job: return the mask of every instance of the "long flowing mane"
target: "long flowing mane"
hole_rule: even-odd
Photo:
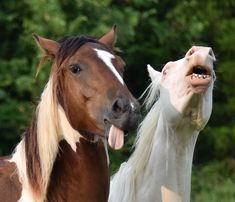
[[[50,79],[41,97],[41,101],[37,108],[35,122],[34,120],[32,124],[31,129],[26,132],[24,137],[17,147],[12,159],[12,161],[16,163],[18,169],[20,182],[22,183],[22,192],[21,201],[29,201],[33,199],[39,199],[35,201],[43,201],[45,197],[46,191],[54,161],[56,157],[60,140],[63,138],[67,140],[67,141],[76,152],[76,143],[79,139],[80,135],[70,125],[68,121],[62,108],[60,107],[53,94],[52,79]]]
[[[133,165],[137,165],[135,169],[136,169],[136,175],[138,175],[144,168],[149,159],[153,144],[153,137],[155,133],[156,129],[158,123],[159,115],[161,111],[159,104],[158,97],[159,99],[159,83],[157,82],[152,82],[143,94],[143,95],[147,93],[147,95],[145,99],[144,104],[149,111],[148,113],[140,125],[140,126],[137,133],[137,137],[134,144],[135,148],[135,151],[131,157],[131,161],[133,161]],[[147,147],[145,146],[148,145]]]
[[[142,96],[147,95],[145,99],[144,103],[147,109],[150,110],[140,125],[137,133],[137,137],[134,144],[135,150],[127,162],[123,163],[118,171],[113,178],[111,182],[116,184],[115,186],[124,190],[119,190],[120,193],[126,193],[124,197],[121,195],[117,196],[115,194],[115,201],[130,201],[135,201],[135,191],[136,179],[141,173],[145,168],[150,157],[151,153],[153,150],[153,141],[159,117],[161,110],[159,101],[157,101],[159,94],[159,82],[152,82],[143,94]],[[119,200],[118,197],[123,197]],[[112,181],[116,180],[115,182]],[[112,193],[112,188],[111,191]]]
[[[72,149],[76,152],[76,142],[78,142],[81,135],[71,127],[63,109],[59,102],[60,96],[58,81],[56,77],[60,70],[56,65],[61,63],[68,57],[72,56],[76,51],[80,47],[87,42],[94,42],[99,43],[95,40],[83,36],[81,37],[76,36],[72,37],[66,37],[61,40],[60,41],[61,46],[59,50],[58,57],[53,63],[52,72],[48,82],[41,96],[41,100],[37,108],[35,117],[32,122],[30,128],[25,133],[23,138],[16,148],[11,161],[16,163],[19,179],[22,185],[22,194],[19,201],[30,202],[34,201],[38,202],[42,202],[46,200],[46,193],[53,165],[58,152],[60,140],[65,139],[70,145]],[[41,60],[52,56],[45,54]]]

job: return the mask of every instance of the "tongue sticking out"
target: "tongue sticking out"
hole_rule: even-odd
[[[110,146],[111,148],[112,146],[112,148],[117,150],[122,148],[124,144],[124,132],[120,129],[113,125],[112,125],[109,132],[108,138],[108,142]]]

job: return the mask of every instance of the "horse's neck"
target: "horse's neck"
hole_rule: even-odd
[[[109,173],[106,153],[105,148],[103,141],[99,140],[98,142],[94,143],[89,142],[83,139],[81,139],[77,144],[77,148],[75,153],[66,141],[60,141],[60,151],[57,157],[53,168],[49,186],[47,196],[48,201],[81,201],[93,201],[102,202],[107,201],[108,194],[109,190]]]
[[[145,191],[146,196],[152,197],[149,201],[156,201],[156,196],[158,199],[157,201],[161,201],[162,195],[161,191],[162,187],[166,188],[180,196],[183,202],[188,202],[190,199],[190,188],[192,163],[193,153],[196,141],[198,135],[198,131],[193,130],[187,127],[187,123],[181,125],[181,127],[173,128],[166,125],[166,121],[163,115],[160,115],[158,125],[154,136],[153,145],[152,151],[148,162],[143,173],[142,173],[140,178],[138,180],[138,185],[143,195]]]

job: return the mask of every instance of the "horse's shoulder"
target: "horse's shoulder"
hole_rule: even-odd
[[[11,155],[7,156],[1,156],[0,159],[0,166],[3,166],[7,164],[8,162],[9,164],[9,162],[12,157]]]
[[[7,179],[9,179],[11,181],[15,181],[16,178],[18,180],[17,168],[15,163],[10,161],[11,160],[11,156],[6,156],[4,157],[0,157],[0,183],[2,183],[2,180]]]
[[[21,186],[19,181],[17,172],[17,168],[14,162],[10,162],[11,156],[8,156],[4,157],[0,157],[0,201],[7,201],[11,202],[12,201],[16,201],[19,199],[21,190]]]

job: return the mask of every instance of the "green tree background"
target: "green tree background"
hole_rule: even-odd
[[[206,0],[202,1],[190,0],[144,0],[102,0],[98,1],[92,0],[24,0],[19,1],[11,0],[0,2],[0,130],[0,154],[5,155],[11,153],[19,140],[21,135],[29,124],[38,100],[48,77],[49,67],[49,62],[36,80],[35,78],[36,68],[40,57],[40,53],[32,38],[32,33],[37,33],[48,38],[57,39],[65,35],[76,35],[85,34],[97,37],[101,36],[111,28],[114,23],[118,25],[118,39],[117,46],[121,48],[123,57],[127,64],[125,79],[127,84],[135,96],[139,97],[149,83],[145,64],[149,63],[160,70],[167,61],[180,59],[192,44],[212,46],[217,58],[216,69],[217,79],[214,91],[214,104],[212,116],[207,126],[199,136],[196,147],[192,180],[192,202],[230,202],[235,201],[235,95],[234,87],[235,83],[235,0]],[[135,134],[134,134],[125,147],[121,152],[110,151],[111,165],[112,172],[118,168],[121,162],[127,159],[130,154],[130,150]]]

